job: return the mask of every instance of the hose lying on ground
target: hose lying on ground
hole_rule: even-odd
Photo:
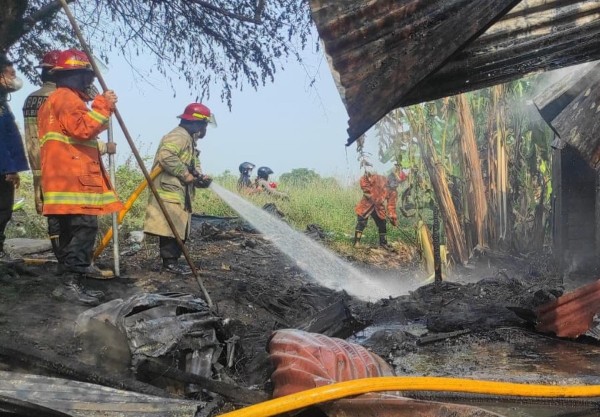
[[[488,394],[500,396],[525,397],[558,398],[600,397],[600,385],[576,385],[564,386],[512,383],[458,378],[436,377],[379,377],[351,380],[303,391],[220,415],[220,417],[268,417],[296,410],[320,403],[371,392],[392,391],[431,391],[454,392],[477,394]]]

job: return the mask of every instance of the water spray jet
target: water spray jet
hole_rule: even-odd
[[[340,258],[330,250],[322,245],[290,227],[287,223],[254,205],[238,195],[213,182],[210,188],[227,204],[256,229],[260,232],[280,250],[291,259],[316,282],[328,288],[339,291],[344,291],[357,298],[367,301],[376,301],[382,298],[393,297],[406,294],[408,289],[397,278],[386,280],[369,276]]]

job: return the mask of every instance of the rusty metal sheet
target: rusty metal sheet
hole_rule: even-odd
[[[143,417],[147,416],[182,417],[195,417],[198,410],[207,404],[200,401],[194,402],[153,396],[115,389],[93,384],[36,375],[0,371],[0,394],[6,398],[12,398],[51,409],[77,417]]]
[[[274,386],[273,398],[275,398],[326,385],[361,378],[388,376],[394,376],[394,371],[383,359],[359,345],[353,344],[340,339],[294,329],[284,329],[274,333],[269,342],[268,350],[275,369],[271,376]],[[450,415],[458,417],[498,417],[498,415],[475,407],[453,404],[409,399],[404,397],[398,391],[385,393],[368,393],[349,399],[343,399],[318,405],[328,416],[335,417],[359,416],[364,417],[404,417],[446,417]]]
[[[276,369],[271,376],[274,386],[273,397],[278,397],[337,382],[361,378],[384,376],[394,376],[393,368],[382,359],[359,345],[349,343],[341,339],[333,338],[318,334],[292,329],[286,329],[275,332],[269,342],[270,359]]]
[[[600,310],[600,280],[590,284],[586,285],[575,290],[539,307],[536,311],[538,321],[536,328],[539,332],[554,333],[560,337],[575,338],[587,332],[592,326],[594,317]]]
[[[348,144],[353,142],[390,111],[396,108],[482,88],[512,80],[533,72],[550,70],[600,59],[600,0],[525,0],[521,1],[409,0],[396,1],[392,0],[310,0],[312,13],[331,65],[333,75],[349,115]]]

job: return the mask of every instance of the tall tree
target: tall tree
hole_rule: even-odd
[[[471,230],[476,242],[472,246],[479,245],[483,247],[487,247],[487,205],[480,158],[477,143],[474,122],[470,104],[466,94],[460,94],[456,99],[458,117],[459,139],[462,156],[463,166],[463,171],[467,190],[466,197]]]
[[[417,137],[419,146],[423,160],[429,175],[436,202],[440,210],[444,222],[446,235],[450,251],[457,261],[465,265],[470,257],[466,246],[464,232],[461,226],[448,183],[444,167],[437,154],[431,134],[431,130],[429,126],[430,113],[429,109],[435,106],[431,104],[424,105],[416,105],[406,109],[406,116],[413,134]]]
[[[137,56],[153,56],[155,69],[170,80],[183,77],[192,89],[198,91],[198,99],[209,98],[211,85],[220,87],[221,98],[231,106],[232,93],[234,89],[242,90],[247,84],[254,88],[273,80],[276,71],[289,56],[298,57],[298,51],[306,45],[312,26],[308,3],[302,0],[234,0],[227,2],[212,0],[91,0],[79,1],[69,0],[74,13],[94,48],[94,54],[105,59],[110,51],[117,51],[133,64]],[[45,51],[78,45],[58,0],[3,0],[0,12],[0,51],[9,51],[16,58],[18,67],[31,79],[37,77],[35,66]]]

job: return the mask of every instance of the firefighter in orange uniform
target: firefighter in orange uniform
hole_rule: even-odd
[[[379,246],[390,250],[386,237],[387,231],[387,223],[386,219],[389,218],[392,225],[397,227],[397,215],[396,211],[397,193],[397,188],[400,183],[406,179],[406,174],[401,170],[399,166],[396,166],[393,172],[388,175],[388,177],[367,172],[360,178],[360,186],[363,192],[363,196],[355,208],[357,219],[353,244],[357,246],[361,239],[364,229],[366,228],[369,216],[373,218],[378,228],[379,234]]]
[[[111,90],[95,97],[89,110],[85,102],[91,100],[90,93],[95,76],[87,55],[80,50],[70,49],[60,53],[53,71],[57,88],[42,105],[38,114],[38,129],[40,138],[43,203],[43,215],[56,218],[60,224],[59,249],[58,261],[64,276],[69,278],[65,283],[70,292],[75,292],[79,300],[87,304],[95,304],[99,301],[92,294],[81,287],[80,277],[102,278],[102,272],[92,264],[92,255],[98,228],[97,216],[119,211],[123,207],[113,189],[101,159],[96,136],[107,128],[109,119],[113,112],[118,96]],[[114,144],[108,149],[108,153],[115,153]]]

